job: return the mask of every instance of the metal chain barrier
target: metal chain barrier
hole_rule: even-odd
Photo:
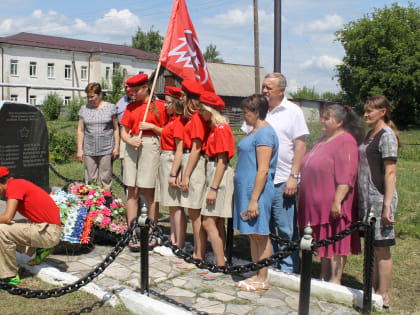
[[[226,266],[218,266],[200,259],[196,259],[191,255],[187,253],[181,248],[173,244],[168,236],[163,233],[161,228],[154,225],[152,221],[148,220],[147,224],[152,228],[155,237],[161,240],[162,245],[169,247],[176,256],[187,262],[195,265],[201,269],[207,269],[212,272],[219,272],[227,274],[234,273],[243,273],[251,271],[255,271],[269,266],[287,257],[300,248],[298,242],[288,241],[288,244],[280,251],[272,255],[268,258],[255,262],[249,263],[244,265]]]
[[[353,233],[361,227],[365,227],[369,225],[362,221],[359,221],[352,224],[347,228],[335,235],[331,237],[315,242],[313,242],[312,246],[312,250],[314,251],[321,247],[326,247],[335,243],[342,240]]]
[[[53,164],[49,163],[49,167],[52,172],[59,178],[69,184],[65,185],[66,188],[70,183],[75,182],[84,182],[84,179],[73,179],[66,177],[58,172],[52,165]],[[119,185],[125,189],[126,187],[122,181],[116,174],[112,173],[112,177]]]
[[[53,297],[59,297],[77,290],[91,282],[103,272],[115,259],[123,250],[131,237],[134,230],[139,225],[135,222],[136,218],[131,221],[130,227],[123,235],[114,248],[97,267],[82,278],[73,283],[63,287],[46,290],[30,290],[32,289],[18,287],[12,284],[0,282],[0,289],[5,290],[10,294],[17,295],[27,298],[34,298],[45,299]]]

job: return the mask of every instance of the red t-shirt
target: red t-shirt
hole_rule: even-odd
[[[220,124],[216,127],[212,127],[212,128],[207,139],[206,153],[205,154],[210,157],[216,157],[218,153],[228,152],[228,161],[232,158],[235,152],[234,143],[234,137],[231,129],[229,125],[225,124]]]
[[[128,105],[124,113],[120,124],[129,128],[131,136],[140,134],[139,125],[143,120],[147,105],[147,102],[136,101]],[[168,118],[165,107],[164,102],[160,100],[154,100],[155,104],[151,103],[147,115],[146,121],[160,127],[164,126],[167,122]],[[146,135],[156,135],[152,130],[146,130],[141,134]],[[158,117],[154,114],[154,107],[158,108],[157,109]]]
[[[52,198],[40,187],[24,179],[15,179],[12,177],[7,181],[6,194],[7,199],[17,199],[18,201],[17,211],[22,215],[27,218],[33,223],[46,223],[55,224],[61,227],[59,209]]]
[[[166,126],[162,129],[161,138],[161,146],[162,150],[175,151],[176,147],[175,138],[181,139],[182,141],[183,137],[185,120],[179,115],[173,115],[169,120]]]
[[[197,138],[201,140],[202,145],[200,150],[205,151],[206,147],[206,142],[209,130],[207,123],[204,120],[198,112],[195,112],[187,122],[184,128],[183,145],[184,149],[192,149],[192,140]]]

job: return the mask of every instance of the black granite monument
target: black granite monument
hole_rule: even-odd
[[[29,180],[49,192],[49,161],[48,138],[48,132],[45,119],[41,111],[32,105],[4,101],[6,102],[0,103],[0,165],[8,167],[10,171],[10,176]]]

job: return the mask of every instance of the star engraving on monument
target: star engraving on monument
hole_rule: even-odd
[[[23,129],[20,129],[19,133],[20,133],[21,138],[27,138],[29,135],[30,131],[25,127],[21,128]]]

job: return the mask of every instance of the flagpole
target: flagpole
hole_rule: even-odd
[[[161,65],[161,63],[159,60],[153,81],[151,90],[147,104],[145,113],[142,122],[145,122],[147,118],[147,116],[149,109],[151,101],[152,100],[156,84],[160,69]],[[140,125],[139,127],[140,131],[139,135],[140,139],[142,136],[143,130],[140,129]],[[137,148],[136,149],[137,151]]]

